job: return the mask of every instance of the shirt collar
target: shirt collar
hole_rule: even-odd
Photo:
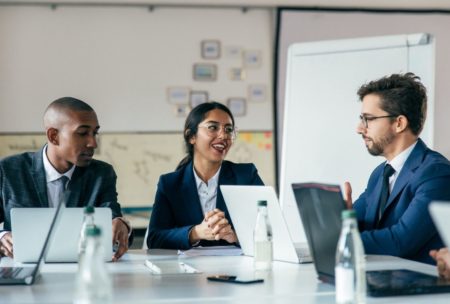
[[[406,161],[410,155],[417,143],[417,141],[414,143],[395,157],[389,162],[386,163],[388,163],[393,167],[396,173],[399,173],[404,165]]]
[[[43,150],[43,161],[47,184],[48,183],[52,182],[58,179],[63,175],[69,178],[70,181],[76,166],[72,166],[69,170],[62,174],[57,171],[53,166],[48,159],[46,152],[47,152],[47,148],[48,146],[46,145]]]
[[[213,177],[210,178],[207,182],[207,186],[216,185],[218,184],[219,172],[220,174],[221,167],[220,167]],[[197,174],[195,170],[194,166],[192,166],[193,168],[194,176],[196,181],[197,189],[199,189],[202,184],[204,184],[206,185],[203,181]]]

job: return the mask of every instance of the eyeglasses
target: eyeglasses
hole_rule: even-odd
[[[217,136],[219,133],[222,129],[225,135],[233,140],[236,138],[237,134],[237,128],[232,125],[229,124],[223,125],[219,123],[210,122],[197,126],[200,128],[204,128],[206,129],[209,136],[214,137],[212,136]]]
[[[382,118],[390,118],[397,117],[397,115],[393,115],[375,116],[371,116],[359,115],[360,122],[364,125],[365,128],[368,128],[368,124],[370,120],[371,121]]]

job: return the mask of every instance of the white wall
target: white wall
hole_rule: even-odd
[[[186,117],[175,117],[174,106],[167,102],[167,87],[182,86],[210,92],[210,99],[225,102],[230,97],[248,97],[248,84],[264,84],[267,89],[265,102],[247,102],[247,115],[235,119],[240,130],[272,130],[272,91],[273,23],[271,9],[253,9],[243,12],[237,8],[155,8],[152,12],[144,7],[96,6],[61,6],[54,10],[47,6],[0,6],[0,132],[34,132],[42,130],[41,116],[46,106],[53,100],[62,96],[74,96],[85,100],[95,108],[99,117],[102,131],[128,132],[141,131],[181,131]],[[237,46],[244,50],[261,50],[262,63],[260,68],[246,69],[246,80],[233,82],[229,77],[229,68],[243,66],[242,59],[228,59],[224,56],[217,60],[201,59],[200,44],[203,39],[218,39],[223,47]],[[192,75],[192,65],[199,62],[208,62],[217,64],[219,70],[217,82],[194,82]]]

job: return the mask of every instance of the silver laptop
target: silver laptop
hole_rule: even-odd
[[[11,222],[13,238],[14,262],[25,263],[35,263],[38,259],[40,251],[43,245],[55,211],[54,208],[13,208],[11,211]],[[83,219],[84,208],[67,208],[63,207],[61,213],[61,217],[55,228],[56,229],[54,237],[45,260],[47,262],[78,262],[78,241]],[[104,261],[110,261],[113,253],[112,248],[112,214],[110,208],[95,208],[94,219],[95,224],[102,229],[102,240],[104,251]]]
[[[40,269],[44,263],[44,260],[48,253],[50,243],[53,241],[55,233],[55,228],[61,217],[62,203],[59,203],[57,207],[52,211],[54,211],[50,225],[45,237],[45,240],[42,247],[41,246],[39,257],[37,261],[37,265],[33,267],[29,266],[30,267],[0,267],[0,285],[32,285],[35,281],[40,272]]]
[[[432,218],[437,229],[443,241],[447,247],[450,247],[450,202],[432,202],[429,206],[429,210]]]
[[[268,205],[268,216],[272,227],[273,239],[273,254],[274,260],[295,263],[301,263],[312,262],[312,260],[306,243],[295,244],[293,243],[275,192],[273,188],[269,186],[228,186],[222,185],[220,188],[232,221],[244,255],[254,256],[253,234],[257,213],[257,201],[262,200],[266,200]]]

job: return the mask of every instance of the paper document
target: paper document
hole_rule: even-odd
[[[183,262],[175,261],[163,261],[153,262],[147,259],[144,264],[150,271],[154,275],[178,274],[193,274],[202,273],[202,272],[187,264]]]
[[[195,247],[191,249],[184,251],[179,250],[178,253],[179,255],[194,256],[238,256],[243,254],[241,248],[234,246],[212,246],[204,247],[198,246],[200,247]]]

